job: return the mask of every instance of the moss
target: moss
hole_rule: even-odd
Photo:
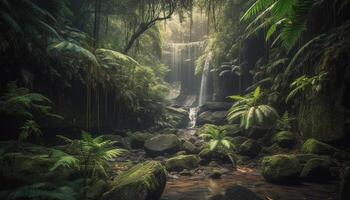
[[[302,149],[302,151],[305,153],[319,154],[322,155],[332,155],[339,150],[337,150],[337,149],[332,146],[329,145],[325,143],[319,141],[315,139],[309,139],[303,144]]]
[[[279,183],[293,183],[298,181],[299,174],[300,170],[300,164],[297,158],[293,155],[284,155],[280,154],[282,155],[277,155],[265,157],[262,161],[262,174],[265,179],[270,182]]]
[[[145,141],[152,136],[152,135],[148,133],[138,132],[133,132],[135,133],[128,134],[129,141],[131,148],[143,148]]]
[[[279,146],[289,148],[293,146],[295,144],[296,140],[295,136],[292,132],[286,131],[281,131],[274,135],[273,140],[273,142],[277,143]]]
[[[134,200],[155,199],[159,199],[165,187],[166,181],[166,172],[163,166],[159,162],[153,161],[147,161],[147,162],[139,164],[135,166],[126,172],[116,177],[112,189],[103,195],[103,200],[116,200],[114,199],[123,200],[128,200],[132,199]]]
[[[185,169],[192,169],[198,167],[199,159],[197,156],[193,155],[180,155],[175,157],[174,157],[167,160],[165,165],[167,170],[170,171],[181,171]]]

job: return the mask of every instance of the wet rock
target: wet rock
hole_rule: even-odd
[[[166,115],[169,123],[175,128],[183,128],[187,127],[187,125],[189,121],[189,115],[187,111],[181,108],[167,107],[166,108]]]
[[[170,171],[181,171],[185,169],[193,169],[199,166],[199,159],[197,156],[193,155],[181,155],[179,156],[173,157],[167,160],[165,165],[167,170]]]
[[[144,147],[144,144],[146,140],[152,137],[152,135],[148,133],[139,132],[136,132],[128,134],[129,144],[130,142],[130,147],[134,149],[140,149]]]
[[[349,191],[350,185],[350,167],[347,167],[344,174],[341,182],[340,197],[341,200],[346,200],[350,199],[350,189]]]
[[[200,114],[199,115],[197,119],[197,125],[211,124],[220,125],[221,125],[227,122],[226,119],[226,117],[227,111],[215,111],[213,112],[207,111]]]
[[[255,141],[250,139],[246,141],[239,146],[239,150],[238,153],[245,156],[250,156],[248,157],[252,158],[256,157],[259,153],[261,149],[261,146]]]
[[[280,146],[284,148],[290,148],[294,146],[296,141],[296,137],[295,137],[294,133],[293,133],[289,131],[283,131],[279,132],[274,135],[272,140]]]
[[[200,106],[198,113],[198,114],[208,111],[226,111],[230,109],[232,105],[232,103],[224,102],[206,102],[204,105]]]
[[[315,182],[325,182],[330,181],[331,177],[330,167],[331,165],[331,161],[328,159],[312,158],[314,159],[309,160],[304,167],[300,175],[300,176],[303,180]]]
[[[182,149],[191,154],[194,154],[199,153],[199,150],[195,145],[188,141],[183,141],[182,145]]]
[[[179,139],[176,135],[172,134],[163,134],[165,135],[160,135],[150,138],[145,141],[144,147],[146,151],[149,155],[157,156],[158,155],[162,155],[166,153],[170,154],[175,153],[180,150],[181,146],[181,143]]]
[[[334,153],[339,151],[334,147],[325,143],[319,141],[315,139],[309,139],[303,144],[302,149],[302,151],[305,153],[309,153],[323,155],[333,155]]]
[[[225,194],[223,195],[221,194],[211,197],[211,200],[264,200],[261,198],[256,194],[250,190],[242,186],[237,185],[225,190]]]
[[[112,184],[112,189],[107,192],[103,195],[102,200],[117,200],[115,199],[124,200],[129,200],[131,199],[136,200],[159,199],[165,187],[166,181],[166,172],[163,166],[159,162],[153,161],[147,161],[147,162],[136,165],[126,172],[116,177]]]
[[[265,157],[262,161],[262,174],[265,179],[270,182],[277,183],[293,183],[298,182],[299,175],[300,171],[300,164],[297,158],[293,155],[284,155],[280,154],[282,155],[277,155]]]

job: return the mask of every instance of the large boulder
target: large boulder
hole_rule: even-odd
[[[148,200],[159,199],[161,196],[166,184],[166,171],[162,165],[158,162],[154,161],[147,161],[147,162],[136,165],[126,172],[116,177],[112,185],[112,189],[105,193],[102,198],[104,200]]]
[[[173,134],[162,134],[164,135],[160,135],[147,139],[144,144],[145,149],[148,154],[156,156],[166,154],[164,153],[168,153],[170,154],[175,153],[180,150],[181,146],[181,142],[177,136]]]
[[[269,156],[264,158],[262,161],[262,174],[265,179],[270,182],[275,183],[294,183],[298,181],[300,170],[300,164],[298,160],[295,156],[291,155],[272,155],[274,156]]]
[[[188,124],[189,120],[189,113],[185,110],[181,108],[177,108],[168,106],[167,108],[166,106],[166,115],[169,123],[172,127],[177,128],[186,128]]]
[[[276,143],[281,147],[285,148],[289,148],[293,147],[296,142],[296,138],[294,134],[295,133],[293,133],[289,131],[283,131],[276,133],[273,137],[272,141]]]
[[[350,167],[347,167],[345,170],[345,172],[341,182],[340,197],[341,200],[346,200],[350,199],[350,189],[349,191],[350,185]]]
[[[198,167],[199,163],[199,159],[197,156],[193,155],[181,155],[174,157],[170,158],[167,160],[165,165],[167,170],[170,171],[181,171],[185,169],[186,169],[190,170],[195,168]]]
[[[309,160],[303,168],[302,172],[301,172],[300,176],[303,180],[315,182],[323,182],[330,181],[331,177],[331,170],[330,172],[331,161],[328,159],[312,158],[314,159]]]
[[[315,139],[309,139],[303,144],[302,149],[302,151],[305,153],[309,153],[323,155],[332,155],[337,152],[339,151],[334,147],[325,143],[319,141]]]
[[[138,149],[143,148],[146,140],[152,137],[153,136],[149,133],[137,132],[132,133],[128,134],[129,143],[131,148]]]
[[[211,200],[264,200],[256,194],[250,190],[242,186],[237,185],[225,190],[225,194],[221,194],[211,197]]]
[[[199,107],[198,114],[209,111],[213,112],[214,111],[226,111],[230,109],[232,105],[232,103],[226,102],[206,102],[205,104]]]
[[[260,152],[261,150],[261,146],[255,141],[251,139],[248,139],[239,146],[239,148],[238,153],[242,155],[247,156],[251,158],[253,158],[257,156]]]
[[[197,125],[211,124],[220,125],[224,124],[228,121],[226,119],[227,111],[215,111],[213,112],[207,111],[200,114],[199,115],[197,119]]]

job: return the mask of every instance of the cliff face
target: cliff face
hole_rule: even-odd
[[[349,68],[350,64],[350,20],[342,25],[329,31],[313,42],[304,52],[295,66],[295,70],[299,70],[308,76],[314,76],[322,72],[328,72],[327,78],[322,85],[320,92],[306,92],[300,102],[299,113],[299,126],[302,133],[306,138],[315,138],[324,141],[329,142],[343,139],[346,135],[345,123],[347,118],[346,111],[349,107],[350,96],[347,94],[350,84],[350,72]]]

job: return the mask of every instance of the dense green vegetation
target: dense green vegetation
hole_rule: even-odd
[[[171,188],[179,181],[191,181],[183,177],[196,176],[198,180],[219,179],[230,182],[245,171],[256,170],[255,180],[277,184],[292,184],[298,195],[286,195],[282,188],[255,194],[246,188],[230,188],[225,195],[215,196],[228,186],[222,187],[220,191],[199,195],[193,198],[230,199],[243,195],[241,199],[296,199],[307,198],[308,192],[316,199],[348,199],[350,151],[350,122],[349,118],[350,100],[350,0],[120,0],[0,0],[0,115],[0,199],[37,199],[62,200],[105,199],[138,200],[172,198]],[[329,184],[325,192],[301,191],[300,182],[308,182]],[[200,184],[191,184],[185,187],[200,187]],[[173,184],[166,186],[168,178]]]

